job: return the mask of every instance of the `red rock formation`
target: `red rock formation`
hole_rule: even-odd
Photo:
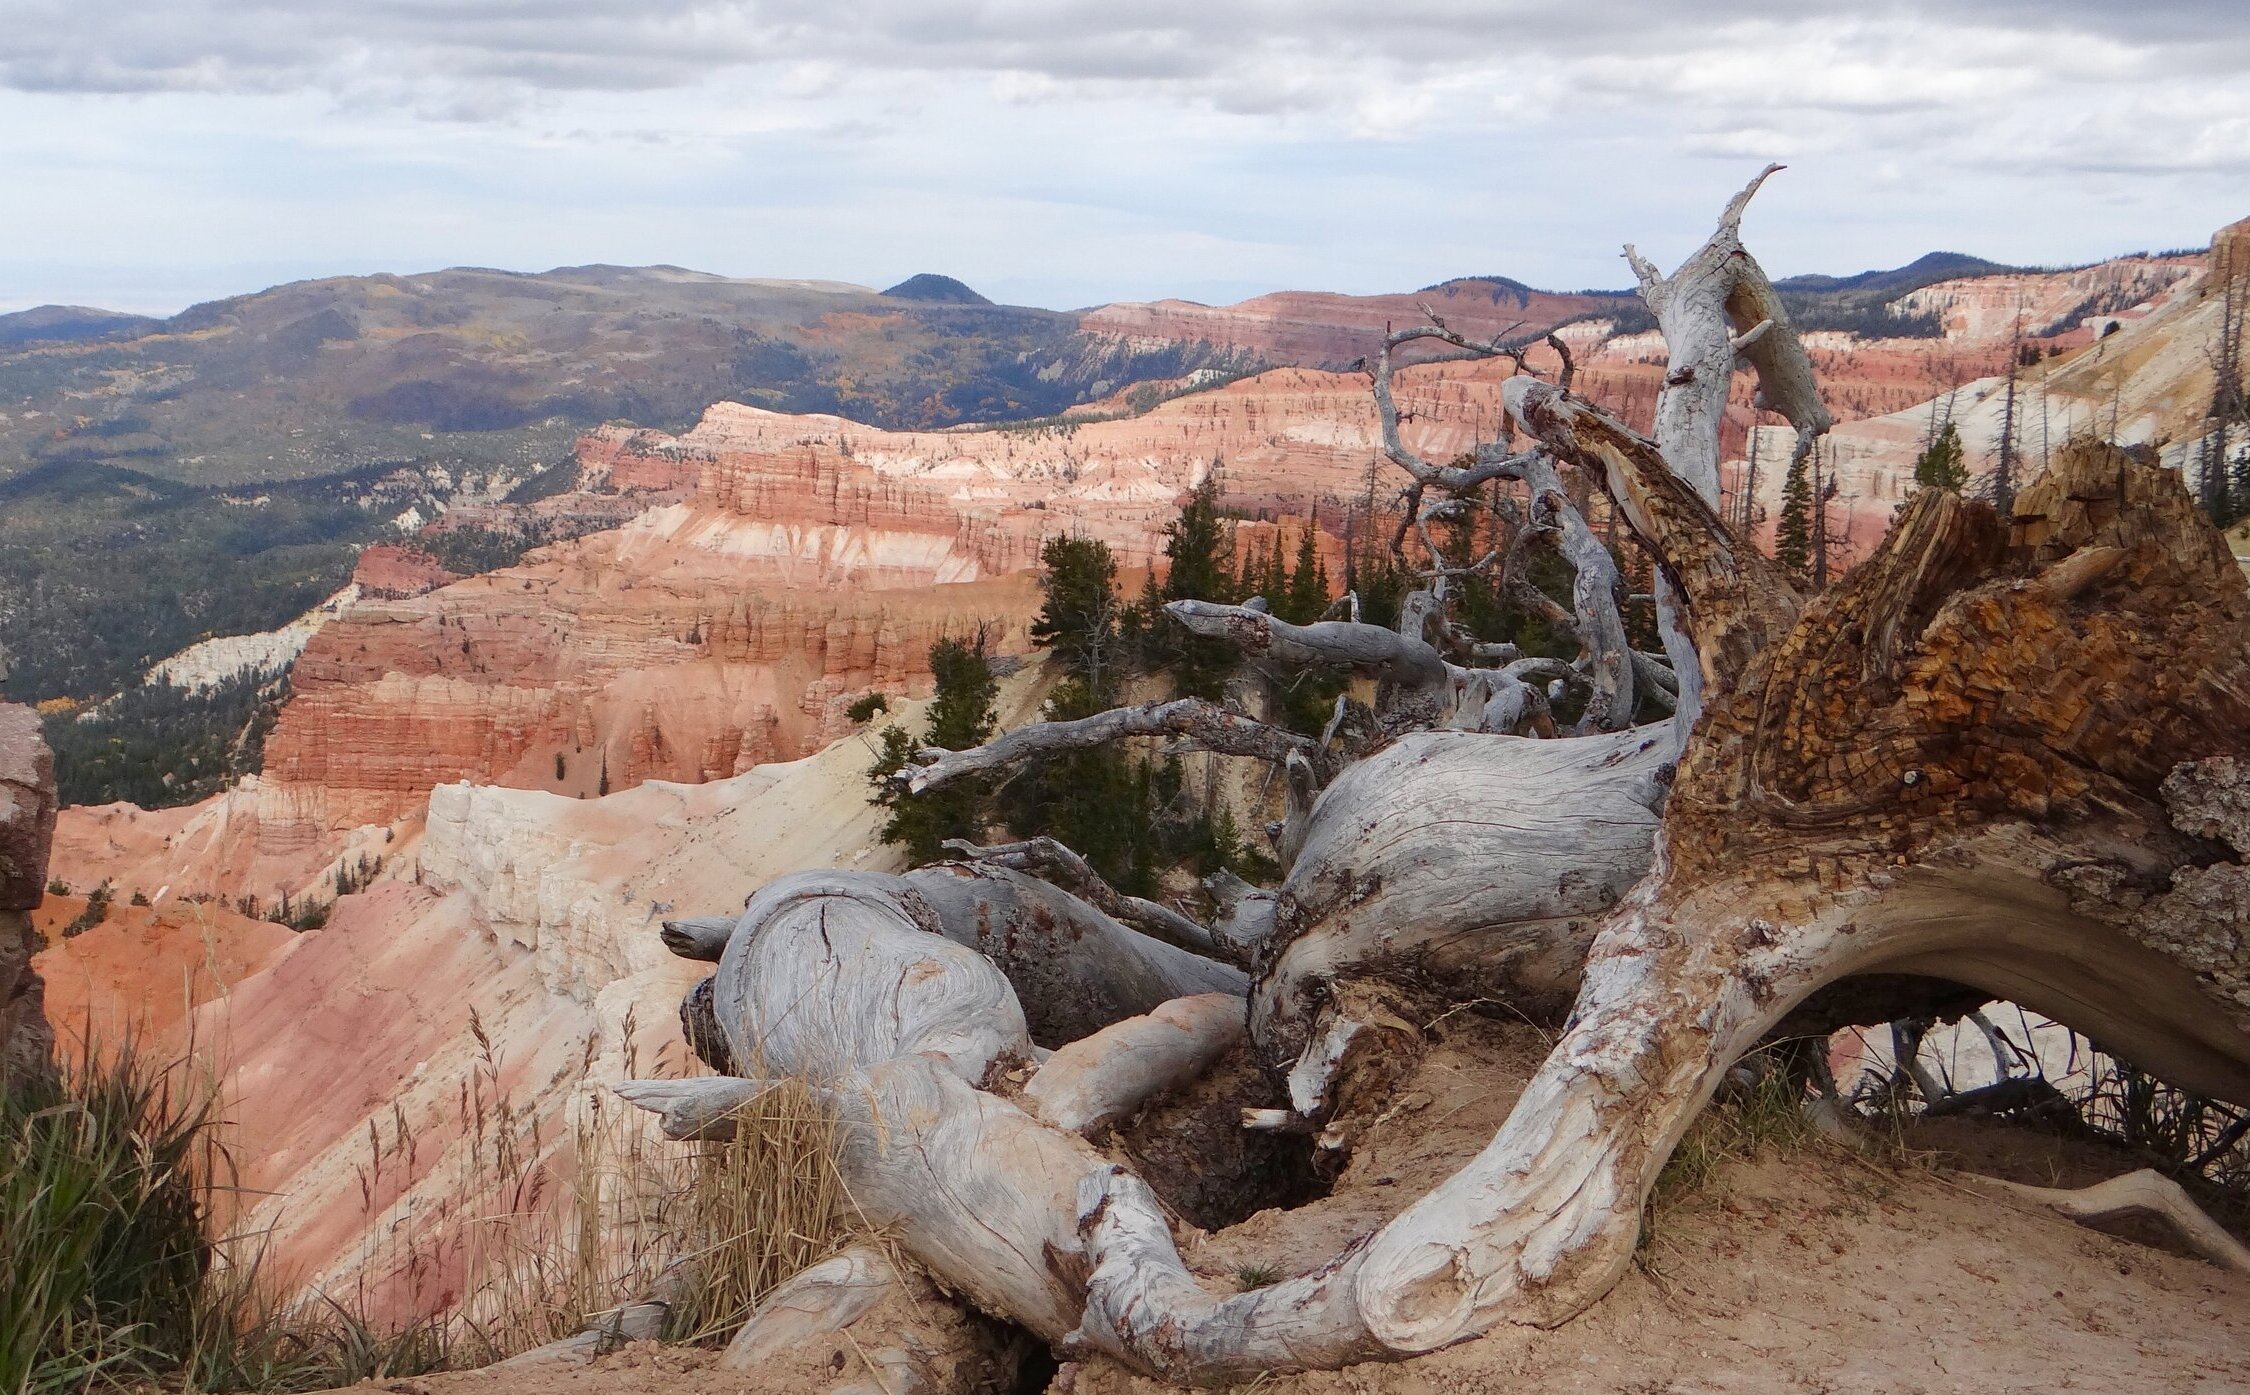
[[[1172,343],[1205,343],[1273,363],[1342,368],[1379,350],[1386,329],[1422,323],[1425,304],[1459,332],[1483,340],[1498,335],[1537,335],[1568,321],[1605,313],[1620,303],[1617,297],[1535,291],[1497,280],[1463,279],[1415,293],[1357,296],[1312,292],[1280,292],[1221,307],[1180,300],[1106,305],[1086,314],[1081,330],[1142,349]]]
[[[297,940],[297,932],[276,923],[244,916],[220,903],[173,900],[157,908],[128,904],[128,893],[118,891],[105,917],[90,929],[65,939],[63,931],[88,905],[85,896],[49,896],[32,918],[46,944],[34,962],[46,985],[48,1017],[62,1037],[108,1045],[132,1037],[153,1053],[167,1055],[187,1045],[186,1026],[193,1011],[266,965]],[[132,985],[138,992],[120,993],[120,985]]]
[[[295,669],[295,698],[267,745],[267,779],[187,814],[138,819],[122,810],[66,818],[61,859],[74,883],[131,863],[142,882],[161,875],[160,857],[198,859],[186,888],[302,885],[334,859],[345,831],[410,819],[434,784],[463,778],[586,795],[651,779],[704,781],[807,752],[845,730],[844,707],[868,690],[923,691],[929,642],[985,623],[1003,646],[1019,647],[1036,597],[1027,579],[1043,537],[1076,531],[1107,540],[1128,570],[1152,565],[1181,494],[1219,466],[1229,507],[1253,517],[1321,516],[1332,530],[1366,498],[1377,438],[1364,375],[1290,367],[1170,400],[1138,416],[1020,427],[893,433],[827,415],[791,416],[724,402],[682,436],[616,426],[580,441],[581,492],[446,519],[440,526],[624,519],[623,526],[535,551],[518,567],[429,591],[366,601],[317,637]],[[1950,316],[1944,338],[1865,341],[1830,331],[1807,336],[1839,428],[1836,439],[1838,566],[1874,542],[1899,496],[1931,397],[2004,368],[2015,312],[1996,340],[1992,305],[2022,301],[2028,318],[2147,293],[2163,321],[2184,259],[2132,259],[2082,271],[1944,282],[1909,299]],[[1527,332],[1602,309],[1600,298],[1519,294],[1495,282],[1460,282],[1423,297],[1272,296],[1220,310],[1174,302],[1102,310],[1088,323],[1124,336],[1205,339],[1260,354],[1348,360],[1370,352],[1385,326],[1419,320],[1421,299],[1467,333]],[[1423,453],[1446,458],[1492,434],[1504,364],[1424,366],[1401,374],[1400,403]],[[1664,368],[1664,346],[1654,333],[1610,337],[1608,319],[1579,319],[1559,331],[1576,346],[1581,388],[1635,422],[1649,419]],[[362,559],[363,586],[408,594],[436,577],[405,548],[378,548]],[[1743,488],[1747,434],[1758,418],[1745,377],[1725,421],[1726,489]],[[1771,433],[1761,441],[1758,492],[1770,528],[1787,447]],[[1378,499],[1392,492],[1388,471],[1374,470]]]
[[[399,599],[419,595],[461,579],[442,566],[434,556],[410,545],[394,544],[373,544],[362,550],[355,564],[352,580],[364,597],[379,599]]]
[[[1283,368],[1120,420],[909,434],[722,403],[679,437],[616,428],[587,435],[579,459],[594,492],[526,506],[557,515],[630,514],[619,528],[539,549],[518,566],[411,596],[366,601],[320,632],[295,669],[295,696],[267,745],[267,776],[191,810],[69,810],[56,859],[73,884],[223,892],[300,890],[363,849],[419,876],[340,901],[326,930],[283,939],[256,924],[232,926],[203,976],[180,974],[189,936],[175,930],[142,965],[91,935],[62,956],[89,1005],[184,987],[212,1041],[225,1041],[251,1187],[273,1192],[249,1223],[279,1225],[277,1265],[315,1280],[373,1274],[397,1312],[446,1300],[464,1280],[459,1251],[413,1254],[415,1217],[433,1214],[473,1163],[457,1103],[471,1086],[505,1092],[554,1140],[583,1081],[624,1075],[618,1040],[629,1008],[644,1026],[643,1055],[676,1048],[670,1011],[693,968],[663,955],[649,932],[664,906],[695,915],[727,910],[766,878],[800,866],[891,866],[865,803],[865,753],[848,741],[796,762],[846,729],[841,710],[856,693],[923,691],[930,640],[989,621],[1003,648],[1019,648],[1037,596],[1029,574],[1042,538],[1077,530],[1109,541],[1129,569],[1151,564],[1182,492],[1221,466],[1229,504],[1252,513],[1333,520],[1366,495],[1377,439],[1364,375]],[[1814,340],[1846,418],[1875,402],[1910,407],[1994,348],[1973,339],[1860,343]],[[1406,371],[1399,390],[1418,447],[1442,459],[1493,433],[1502,366],[1481,363]],[[1357,304],[1340,330],[1307,298],[1274,298],[1269,342],[1357,357],[1384,320],[1414,320],[1414,305]],[[1645,339],[1611,341],[1577,328],[1583,385],[1611,402],[1652,404],[1662,364]],[[1896,478],[1894,437],[1910,417],[1857,423],[1874,446],[1845,462],[1869,481],[1867,518]],[[1142,329],[1214,323],[1205,307],[1147,307]],[[1499,328],[1489,287],[1483,308],[1445,303],[1439,310],[1476,333]],[[2160,314],[2085,353],[2085,362],[2171,328]],[[382,1164],[361,1190],[370,1122]],[[151,924],[185,913],[162,897]],[[129,917],[113,941],[137,944]]]
[[[1363,376],[1284,370],[1170,402],[1139,418],[1055,428],[893,434],[836,418],[787,416],[724,403],[680,438],[620,428],[589,433],[580,450],[589,483],[630,493],[570,496],[640,506],[626,526],[538,549],[520,565],[415,595],[366,598],[315,637],[293,669],[293,698],[267,743],[264,777],[191,809],[146,813],[123,806],[69,812],[57,861],[70,881],[271,898],[312,885],[352,846],[382,851],[388,827],[414,817],[431,787],[460,778],[586,796],[655,779],[698,783],[806,754],[849,729],[844,709],[863,692],[923,693],[930,643],[984,625],[1001,648],[1021,651],[1038,596],[1031,576],[1044,538],[1072,530],[1108,540],[1129,572],[1153,563],[1180,496],[1221,461],[1230,506],[1275,520],[1320,513],[1334,530],[1364,492],[1377,434]],[[1496,419],[1497,365],[1408,372],[1401,388],[1425,450],[1463,450]],[[391,546],[362,559],[371,590],[412,589],[414,553]],[[1271,528],[1293,549],[1300,525],[1247,522],[1241,544],[1263,550]],[[1333,540],[1324,553],[1334,576],[1343,569]]]

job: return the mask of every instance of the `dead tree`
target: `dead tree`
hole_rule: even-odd
[[[1292,1122],[1348,1140],[1360,1093],[1416,1041],[1415,1003],[1496,997],[1561,1034],[1489,1146],[1405,1211],[1301,1276],[1247,1293],[1212,1293],[1182,1264],[1163,1205],[1146,1184],[1086,1143],[1081,1127],[1156,1097],[1227,1049],[1229,1014],[1205,995],[1120,1016],[1041,1059],[1028,1023],[1050,998],[1142,961],[1146,939],[1075,896],[1065,922],[1016,912],[1025,932],[1092,926],[1098,950],[1045,980],[968,948],[986,908],[1027,902],[954,871],[951,901],[906,879],[828,874],[767,887],[718,943],[713,1025],[760,1076],[626,1085],[680,1137],[725,1129],[726,1110],[782,1074],[813,1080],[844,1120],[854,1201],[948,1288],[1052,1342],[1195,1384],[1427,1352],[1504,1323],[1559,1324],[1601,1297],[1629,1265],[1644,1203],[1664,1161],[1734,1063],[1795,1013],[1887,1023],[1914,985],[2007,998],[2089,1034],[2183,1089],[2250,1103],[2250,961],[2235,930],[2250,858],[2250,606],[2229,553],[2174,476],[2104,444],[2070,443],[2005,513],[1939,489],[1918,493],[1866,563],[1809,601],[1715,509],[1718,410],[1738,358],[1809,446],[1827,422],[1805,361],[1738,235],[1750,186],[1673,278],[1634,260],[1674,355],[1653,441],[1555,382],[1520,374],[1504,390],[1514,437],[1442,472],[1572,470],[1596,482],[1661,567],[1680,713],[1668,723],[1540,740],[1444,726],[1454,679],[1425,632],[1285,627],[1254,610],[1188,611],[1265,656],[1359,668],[1385,679],[1424,728],[1383,731],[1359,758],[1216,708],[1171,705],[1026,728],[974,753],[929,753],[918,784],[1112,736],[1161,733],[1279,762],[1293,773],[1283,884],[1254,920],[1245,1020],[1254,1051],[1287,1081]]]

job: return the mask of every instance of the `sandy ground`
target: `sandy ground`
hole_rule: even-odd
[[[2129,1160],[1997,1125],[1951,1122],[1875,1159],[1814,1139],[1723,1164],[1698,1189],[1661,1200],[1636,1266],[1604,1302],[1556,1330],[1509,1328],[1417,1360],[1304,1375],[1262,1377],[1248,1387],[1275,1395],[1460,1395],[1532,1390],[1545,1395],[1812,1395],[1816,1392],[2205,1392],[2250,1390],[2250,1283],[2185,1255],[1982,1198],[1947,1179],[1952,1165],[2045,1184],[2077,1184],[2131,1169]],[[1253,1264],[1292,1273],[1322,1264],[1340,1244],[1396,1211],[1485,1142],[1543,1048],[1530,1029],[1466,1025],[1405,1084],[1394,1117],[1366,1139],[1330,1197],[1290,1211],[1265,1211],[1207,1238],[1186,1237],[1185,1254],[1215,1289],[1232,1289]],[[412,1382],[411,1395],[771,1395],[806,1389],[804,1374],[720,1372],[709,1353],[643,1346],[614,1354],[585,1369],[470,1372]],[[1047,1389],[1054,1395],[1152,1395],[1170,1388],[1102,1362],[1063,1366]],[[836,1383],[867,1378],[839,1347]]]

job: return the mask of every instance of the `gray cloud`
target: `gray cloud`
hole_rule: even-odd
[[[1881,68],[1906,89],[1915,87],[1912,57],[1945,64],[1951,35],[1972,28],[2022,36],[2030,59],[2062,33],[2101,38],[2132,55],[2172,49],[2199,67],[2238,59],[2250,37],[2250,12],[2233,0],[2167,0],[2127,6],[2108,0],[1974,0],[1866,7],[1742,0],[1643,0],[1587,5],[1401,0],[1381,5],[1333,0],[1238,0],[1237,4],[1103,0],[567,0],[530,6],[517,0],[127,0],[0,0],[0,84],[36,91],[269,91],[384,73],[400,82],[503,81],[554,91],[691,85],[724,68],[816,60],[876,69],[1031,74],[1059,81],[1168,86],[1192,96],[1223,101],[1229,85],[1280,63],[1342,100],[1355,82],[1387,69],[1420,80],[1451,73],[1604,57],[1669,61],[1692,72],[1699,57],[1727,51],[1742,25],[1784,37],[1857,36],[1886,52]]]
[[[809,65],[863,80],[889,73],[988,80],[1017,104],[1125,97],[1238,116],[1331,121],[1345,135],[1398,139],[1424,126],[1501,129],[1531,114],[1638,108],[1675,131],[1673,150],[1686,155],[1882,147],[1907,159],[1983,163],[1977,139],[1898,119],[1916,113],[1947,113],[1964,134],[2022,126],[2018,152],[2089,170],[2156,173],[2238,169],[2250,94],[2250,11],[2238,0],[2045,0],[1936,0],[1846,5],[1765,0],[1641,0],[1564,6],[1508,0],[914,0],[166,0],[0,0],[0,86],[35,93],[326,93],[350,111],[388,109],[439,122],[511,121],[583,94],[657,92],[722,83],[735,92],[790,98],[793,75]]]
[[[1385,0],[86,0],[0,0],[0,173],[51,189],[49,218],[15,231],[25,255],[130,265],[153,245],[199,261],[238,254],[379,266],[463,257],[516,266],[591,259],[702,262],[717,269],[882,278],[865,263],[897,244],[957,272],[1012,276],[1057,300],[1288,284],[1395,286],[1478,268],[1571,284],[1616,284],[1615,242],[1699,236],[1711,200],[1766,158],[1799,168],[1760,203],[1762,253],[1778,268],[1844,270],[1940,245],[2046,260],[2098,253],[2124,238],[2202,235],[2250,170],[2250,6],[2239,0],[1858,0]],[[1388,207],[1428,209],[1408,235],[1369,237],[1368,220]],[[638,200],[691,215],[643,215]]]

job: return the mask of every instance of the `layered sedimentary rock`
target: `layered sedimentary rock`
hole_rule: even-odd
[[[1217,470],[1229,505],[1244,516],[1321,518],[1330,530],[1366,501],[1378,444],[1364,373],[1291,367],[1180,396],[1135,415],[1127,397],[1060,423],[909,433],[722,402],[684,434],[608,426],[579,441],[580,488],[532,503],[458,512],[435,526],[610,528],[531,552],[519,566],[450,584],[433,559],[408,547],[369,548],[358,580],[367,597],[314,638],[293,674],[295,696],[268,743],[265,778],[187,813],[144,816],[121,808],[66,815],[60,859],[72,883],[99,879],[266,897],[323,876],[349,838],[399,836],[434,785],[460,778],[586,796],[649,779],[704,781],[805,754],[848,728],[844,710],[862,693],[924,691],[930,641],[982,627],[1002,649],[1021,648],[1036,596],[1028,578],[1043,539],[1072,531],[1104,539],[1129,570],[1152,564],[1183,492]],[[1990,456],[2017,319],[1995,320],[1994,305],[2021,303],[2028,331],[2056,331],[2018,390],[2017,449],[2037,454],[2106,411],[2125,440],[2184,440],[2209,391],[2198,258],[2134,258],[2076,271],[1940,282],[1899,300],[1899,308],[1940,318],[1939,337],[1867,340],[1835,330],[1806,336],[1839,426],[1818,464],[1838,484],[1829,511],[1832,563],[1844,566],[1882,534],[1938,406],[1961,426],[1974,469]],[[1215,343],[1231,354],[1347,363],[1374,350],[1384,327],[1419,320],[1422,300],[1464,333],[1523,333],[1553,325],[1574,350],[1580,388],[1633,421],[1648,420],[1665,366],[1655,333],[1620,334],[1616,297],[1540,295],[1497,281],[1463,281],[1410,297],[1275,296],[1220,309],[1169,302],[1094,312],[1093,332]],[[1406,429],[1424,455],[1444,459],[1495,432],[1504,363],[1413,368],[1398,383]],[[1759,432],[1753,481],[1748,436],[1758,418],[1746,378],[1726,413],[1727,493],[1755,492],[1761,530],[1774,526],[1790,442],[1777,430]],[[1392,484],[1374,470],[1380,504]]]
[[[405,544],[380,543],[368,546],[361,551],[354,568],[353,583],[361,596],[384,599],[399,599],[422,594],[461,579],[441,564],[436,557],[421,549]]]
[[[120,896],[139,890],[161,904],[174,897],[256,898],[261,911],[283,896],[321,895],[338,868],[364,857],[385,857],[415,823],[355,825],[334,813],[328,791],[323,786],[251,776],[225,792],[193,805],[151,810],[123,803],[65,808],[55,822],[53,870],[64,883],[80,893],[108,880]]]
[[[66,813],[58,862],[73,887],[109,878],[122,887],[272,898],[317,886],[338,862],[407,837],[430,788],[460,778],[586,797],[653,779],[704,782],[807,754],[850,729],[847,708],[861,694],[927,692],[930,644],[981,630],[1001,652],[1023,652],[1038,599],[1033,573],[1045,538],[1077,532],[1110,542],[1129,574],[1154,562],[1182,495],[1218,469],[1231,507],[1278,521],[1242,524],[1245,548],[1291,545],[1315,513],[1333,530],[1364,494],[1378,435],[1363,376],[1284,369],[1170,402],[1138,418],[1045,427],[914,434],[722,403],[680,437],[621,427],[593,432],[580,443],[585,491],[540,505],[575,517],[578,504],[632,513],[626,525],[534,550],[520,565],[426,590],[428,559],[398,547],[362,559],[362,598],[312,639],[292,670],[292,698],[266,745],[264,775],[190,809],[146,812],[119,805]],[[1497,414],[1498,366],[1474,365],[1405,374],[1401,399],[1444,427],[1422,433],[1426,450],[1458,452]],[[1334,574],[1341,560],[1332,537],[1324,548]]]
[[[272,921],[247,917],[222,902],[170,899],[163,907],[129,904],[129,893],[117,892],[99,922],[73,935],[65,931],[88,907],[84,895],[50,895],[34,915],[34,924],[45,944],[34,963],[45,983],[47,1015],[57,1035],[67,1042],[85,1039],[106,1047],[131,1038],[163,1051],[185,1042],[187,1020],[195,1010],[271,962],[298,940],[298,932]],[[118,991],[129,984],[138,992]]]
[[[206,1041],[225,1044],[258,1225],[275,1227],[278,1269],[325,1282],[372,1274],[401,1311],[442,1300],[465,1261],[429,1223],[481,1167],[461,1103],[471,1089],[502,1097],[551,1144],[585,1099],[580,1083],[639,1073],[679,1047],[673,1011],[693,969],[661,951],[653,931],[663,916],[725,913],[768,878],[809,866],[890,867],[866,801],[867,748],[842,736],[854,695],[924,691],[929,642],[983,625],[1002,649],[1020,649],[1037,596],[1030,574],[1042,539],[1077,531],[1109,541],[1129,570],[1152,563],[1182,493],[1217,470],[1237,511],[1335,521],[1367,497],[1378,437],[1364,374],[1295,367],[1188,394],[1135,417],[984,430],[904,433],[723,403],[681,435],[608,427],[580,441],[583,492],[521,508],[620,526],[537,550],[515,567],[446,585],[401,550],[363,558],[365,596],[306,646],[262,777],[190,810],[70,810],[59,833],[58,866],[81,889],[104,876],[159,900],[152,935],[184,892],[300,896],[365,855],[386,862],[386,880],[337,904],[325,929],[301,936],[228,920],[218,961],[200,979],[175,961],[193,948],[175,924],[133,978],[124,919],[60,956],[88,1008],[138,997],[183,989]],[[1841,417],[1922,403],[1995,353],[1969,316],[1956,339],[1814,342]],[[2125,374],[2115,399],[2158,422],[2182,386],[2198,323],[2176,317],[2185,283],[2118,333],[2046,370],[2056,398],[2099,401],[2104,371]],[[1413,368],[1398,384],[1410,441],[1443,460],[1496,431],[1503,364]],[[1887,512],[1925,408],[1839,427],[1836,466],[1866,530]],[[1645,422],[1663,366],[1649,339],[1568,325],[1585,388]],[[1268,307],[1307,353],[1366,354],[1385,319],[1407,324],[1420,313],[1407,299],[1333,333],[1297,300]],[[1487,290],[1485,309],[1439,304],[1460,327],[1490,333],[1516,313]],[[1027,720],[1038,698],[1027,677],[1009,685],[1007,723]],[[1965,424],[1991,409],[1958,403]]]
[[[1817,468],[1838,482],[1827,513],[1834,557],[1840,565],[1859,558],[1882,537],[1898,504],[1912,492],[1915,459],[1941,423],[1956,427],[1973,477],[1993,469],[2011,425],[2019,485],[2068,439],[2081,433],[2152,448],[2173,469],[2189,465],[2212,393],[2210,351],[2219,333],[2218,285],[2206,265],[2221,262],[2213,258],[2124,259],[2079,271],[1942,283],[1907,298],[1945,312],[1948,342],[1988,348],[1982,371],[1937,387],[1904,408],[1864,417],[1843,413],[1823,445]],[[1761,531],[1769,536],[1778,519],[1793,435],[1785,426],[1758,426],[1755,488]],[[2019,299],[2027,334],[2071,319],[2072,330],[2039,343],[2040,352],[2017,367],[2012,408],[2007,375]],[[1743,488],[1749,475],[1747,448],[1723,467],[1728,493]],[[2219,233],[2213,248],[2224,248],[2232,229]]]
[[[229,1114],[243,1140],[244,1193],[259,1198],[244,1224],[275,1235],[269,1265],[307,1285],[366,1292],[379,1313],[425,1312],[458,1298],[471,1248],[448,1218],[495,1180],[496,1124],[504,1117],[519,1156],[567,1177],[573,1134],[606,1082],[638,1072],[684,1069],[676,1005],[702,969],[665,951],[656,932],[665,915],[726,914],[772,877],[829,864],[892,871],[899,855],[875,839],[881,813],[867,803],[866,749],[847,740],[810,757],[695,786],[659,781],[585,801],[540,791],[448,784],[431,797],[427,832],[371,890],[339,900],[325,929],[296,936],[196,1012],[198,1040],[223,1049]],[[1040,665],[1003,682],[998,708],[1008,724],[1027,721],[1044,695]],[[897,718],[918,723],[919,706],[907,703]]]
[[[275,630],[243,635],[222,636],[199,642],[151,666],[146,675],[145,682],[201,690],[246,673],[263,676],[279,673],[290,665],[320,628],[350,607],[360,594],[356,583],[342,588],[302,615]]]
[[[1458,331],[1475,338],[1539,333],[1574,320],[1614,312],[1630,302],[1630,295],[1540,292],[1502,279],[1465,278],[1414,293],[1359,296],[1312,292],[1279,292],[1220,307],[1175,299],[1101,306],[1081,317],[1080,332],[1145,349],[1173,343],[1201,343],[1266,362],[1341,368],[1376,351],[1387,328],[1401,328],[1423,321],[1425,304]]]
[[[12,1074],[44,1068],[53,1040],[43,1008],[43,984],[31,961],[39,942],[30,917],[44,896],[49,847],[56,816],[56,800],[51,757],[41,737],[38,717],[30,708],[0,704],[0,1081]]]

